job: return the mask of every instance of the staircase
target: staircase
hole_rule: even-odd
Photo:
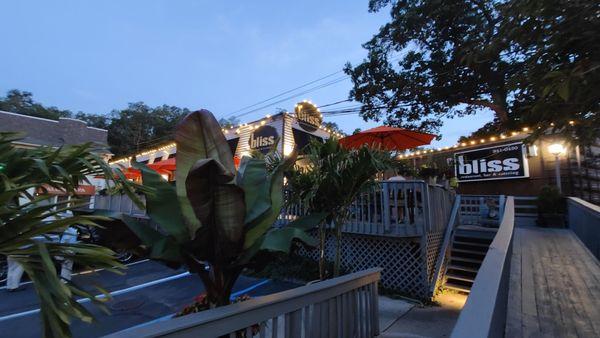
[[[444,288],[466,293],[469,293],[478,271],[490,245],[496,233],[497,229],[477,226],[473,225],[459,225],[456,229],[453,237],[451,250],[446,268]]]

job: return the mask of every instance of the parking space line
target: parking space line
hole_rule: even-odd
[[[90,274],[90,273],[103,271],[105,269],[95,269],[91,270],[88,270],[80,272],[74,273],[73,272],[72,276]],[[127,264],[124,265],[128,267],[132,266],[149,261],[149,259],[146,259],[138,261]],[[21,286],[25,285],[32,284],[32,281],[28,281],[26,282],[20,283]],[[7,289],[6,285],[1,287],[0,286],[0,290]],[[0,279],[0,283],[4,282],[7,280],[5,279],[1,280]]]
[[[190,275],[189,271],[180,274],[163,278],[149,282],[123,289],[115,291],[108,293],[112,296],[116,296],[134,291],[159,284],[185,277]],[[22,312],[8,315],[0,317],[0,322],[21,317],[26,316],[33,314],[39,313],[40,309],[39,308],[31,310]],[[91,300],[88,298],[83,298],[76,301],[81,304],[90,302]],[[97,299],[102,299],[107,297],[104,294],[95,295]]]

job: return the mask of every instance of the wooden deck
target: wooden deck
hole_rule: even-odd
[[[512,257],[505,337],[600,337],[600,265],[597,259],[590,253],[570,230],[562,229],[548,229],[529,227],[515,228]]]

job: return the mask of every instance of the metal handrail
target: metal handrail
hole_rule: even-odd
[[[510,195],[506,200],[503,217],[497,233],[491,244],[478,272],[465,305],[460,314],[451,336],[456,338],[469,337],[477,338],[492,337],[503,337],[506,321],[506,311],[508,296],[508,289],[514,229],[514,198]]]
[[[379,334],[378,294],[377,287],[381,272],[381,268],[373,268],[278,293],[255,298],[242,302],[147,325],[110,334],[105,338],[146,337],[216,337],[226,335],[236,336],[236,332],[245,332],[245,337],[251,337],[257,332],[252,332],[252,327],[258,328],[260,337],[264,337],[268,328],[273,338],[282,336],[289,337],[373,337]]]

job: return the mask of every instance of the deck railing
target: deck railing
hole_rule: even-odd
[[[343,232],[373,235],[404,237],[417,237],[425,234],[444,230],[450,215],[455,194],[439,186],[428,185],[425,181],[385,181],[375,183],[357,197],[350,207],[350,218],[343,228]],[[94,208],[124,212],[134,216],[145,217],[145,210],[139,208],[125,195],[96,195],[95,199]],[[306,207],[300,204],[293,204],[282,209],[277,225],[282,226],[307,213]]]
[[[596,258],[600,260],[600,207],[576,197],[568,197],[567,199],[569,227],[585,245]]]
[[[477,338],[492,337],[504,337],[504,333],[506,321],[511,259],[515,217],[514,204],[514,197],[507,197],[500,226],[496,235],[490,246],[478,272],[465,305],[460,314],[451,336],[456,338],[469,337]]]
[[[323,337],[373,337],[379,334],[378,299],[377,283],[380,278],[380,268],[374,268],[270,295],[259,297],[242,302],[173,319],[115,333],[105,337],[115,338],[136,337],[255,337],[290,337],[294,338]]]
[[[461,195],[460,218],[460,225],[482,225],[482,218],[487,218],[488,212],[482,212],[482,208],[494,207],[498,208],[498,215],[501,217],[505,203],[505,195]],[[491,206],[487,205],[490,200],[495,204]]]
[[[454,194],[439,186],[432,186],[422,181],[384,181],[373,184],[365,191],[359,194],[350,207],[350,218],[343,228],[343,232],[363,234],[405,237],[417,237],[429,232],[443,231],[449,218],[453,204]],[[280,219],[280,224],[285,224],[306,212],[306,208],[300,205],[292,205],[283,210]]]

